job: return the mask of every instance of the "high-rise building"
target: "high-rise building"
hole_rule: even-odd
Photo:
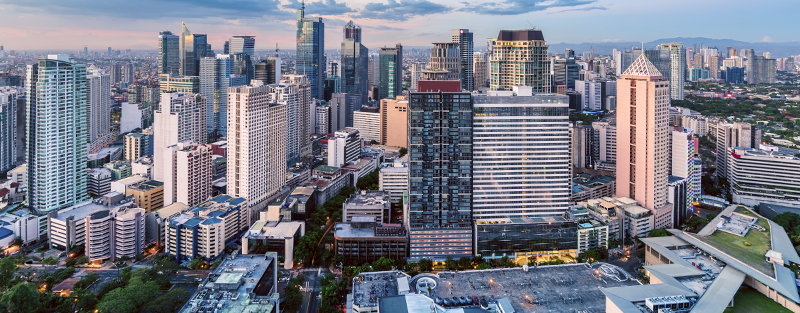
[[[775,79],[777,64],[777,60],[768,58],[764,56],[756,56],[751,48],[745,51],[746,62],[745,60],[746,76],[746,80],[748,84],[770,84],[775,83]]]
[[[174,145],[155,151],[156,156],[161,155],[161,160],[164,160],[163,168],[164,172],[163,178],[164,188],[164,205],[169,205],[178,202],[191,206],[200,204],[208,200],[212,194],[212,146],[206,144],[196,145],[189,142],[180,142]]]
[[[184,76],[198,76],[199,67],[199,61],[204,57],[206,57],[207,43],[207,36],[203,34],[193,34],[188,28],[185,23],[182,23],[182,30],[180,38],[180,50],[181,74]]]
[[[388,98],[394,98],[397,96],[402,94],[402,89],[403,85],[402,81],[403,75],[403,48],[401,44],[397,44],[394,48],[390,48],[384,47],[379,50],[379,81],[378,88],[379,94],[378,98],[372,97],[377,100]]]
[[[800,173],[800,160],[792,154],[778,151],[769,151],[744,147],[729,147],[726,153],[733,155],[728,161],[728,179],[730,183],[733,202],[753,206],[766,203],[775,205],[796,207],[800,196],[798,181],[798,173]]]
[[[655,215],[653,229],[672,225],[672,211],[667,201],[668,192],[667,188],[668,128],[670,98],[668,81],[663,81],[661,74],[645,55],[640,55],[617,82],[618,95],[617,116],[618,154],[616,170],[616,196],[631,198]]]
[[[472,219],[473,165],[473,107],[471,94],[467,92],[460,92],[460,83],[457,88],[447,89],[436,88],[441,92],[411,92],[409,100],[408,132],[409,142],[409,195],[405,215],[405,221],[410,233],[410,258],[426,258],[451,256],[455,258],[473,255],[472,246]],[[433,90],[431,86],[419,86],[420,90]],[[435,81],[423,83],[437,84],[442,82]]]
[[[17,120],[17,100],[22,92],[21,88],[5,86],[7,87],[0,87],[0,172],[5,172],[14,168],[17,163],[17,149],[16,145],[17,127],[18,123],[24,123],[24,120]]]
[[[357,26],[351,21],[343,27],[343,40],[341,46],[341,90],[345,93],[361,95],[363,104],[368,101],[368,90],[369,84],[368,80],[369,50],[361,43],[361,27]]]
[[[475,52],[473,55],[473,69],[474,85],[476,90],[480,88],[484,88],[489,86],[488,81],[489,83],[489,54],[486,52]],[[416,90],[416,88],[412,88],[412,90]]]
[[[695,148],[695,143],[692,130],[687,128],[679,127],[674,127],[670,134],[671,149],[670,154],[670,172],[671,177],[679,177],[685,181],[685,197],[675,200],[675,196],[669,197],[674,207],[673,225],[679,225],[685,221],[685,219],[693,214],[694,204],[700,196],[699,190],[701,182],[701,173],[695,170],[695,164],[696,155]],[[676,206],[677,201],[682,206]]]
[[[725,81],[728,83],[737,84],[741,84],[745,82],[744,78],[745,72],[744,68],[740,67],[727,67],[725,70]]]
[[[66,55],[50,55],[45,59],[39,59],[37,63],[27,66],[26,85],[27,103],[27,153],[28,205],[37,212],[47,212],[72,206],[84,201],[87,195],[86,146],[88,135],[87,107],[88,103],[88,90],[85,65],[77,64]]]
[[[708,56],[708,62],[709,78],[712,79],[719,79],[720,77],[719,56],[715,54]]]
[[[361,109],[354,112],[353,117],[353,128],[359,129],[363,140],[368,142],[375,141],[380,143],[381,137],[381,113],[379,107],[362,107]]]
[[[111,86],[110,75],[100,71],[96,71],[87,76],[88,82],[88,95],[89,105],[87,115],[89,122],[89,132],[88,143],[94,147],[98,140],[107,139],[106,137],[111,133]]]
[[[552,77],[553,91],[558,86],[562,85],[569,89],[576,89],[575,81],[580,79],[580,74],[581,66],[575,62],[575,58],[566,59],[552,58],[550,68]]]
[[[200,76],[173,76],[169,74],[159,74],[159,87],[161,92],[193,93],[195,94],[200,92]]]
[[[310,85],[311,95],[312,98],[323,99],[324,93],[325,70],[324,41],[324,24],[321,18],[315,18],[305,17],[303,5],[297,12],[297,46],[296,51],[295,74],[306,76]]]
[[[381,133],[379,142],[383,145],[398,147],[407,147],[408,143],[408,100],[404,96],[399,96],[394,99],[383,99],[380,101],[381,107],[380,111],[381,117]]]
[[[426,69],[427,69],[428,64],[424,62],[413,62],[410,67],[411,75],[411,79],[410,90],[416,90],[418,81],[422,79],[422,71]]]
[[[204,96],[207,102],[206,117],[206,130],[209,134],[210,138],[217,138],[225,136],[227,129],[227,88],[245,84],[245,77],[234,75],[234,61],[231,55],[220,54],[215,57],[207,57],[200,60],[200,94]]]
[[[661,50],[669,51],[670,64],[669,66],[670,74],[669,78],[670,86],[670,98],[674,100],[684,100],[684,88],[683,84],[686,79],[687,66],[685,49],[682,43],[666,43],[661,45]]]
[[[190,142],[194,144],[204,144],[207,138],[206,125],[206,99],[200,94],[185,94],[173,92],[170,93],[162,93],[160,109],[155,112],[153,139],[154,162],[153,179],[164,183],[165,179],[167,166],[171,166],[169,159],[164,159],[163,150],[180,142]]]
[[[117,62],[111,62],[109,69],[108,67],[108,72],[110,75],[111,81],[111,85],[115,85],[121,82],[122,82],[122,64],[121,64]]]
[[[254,211],[267,206],[266,200],[284,186],[286,178],[287,144],[287,104],[274,100],[276,86],[265,86],[256,81],[253,85],[228,88],[230,101],[228,118],[227,193],[234,197],[242,197],[249,200],[250,222],[255,219]]]
[[[331,117],[331,105],[320,101],[315,107],[315,116],[316,120],[315,125],[315,134],[329,134],[331,131],[330,125]]]
[[[490,90],[511,90],[513,86],[525,86],[533,88],[533,93],[551,93],[551,86],[550,63],[548,53],[548,47],[540,30],[501,30],[496,40],[492,40],[492,53],[490,63]]]
[[[335,138],[328,140],[328,156],[327,165],[333,167],[340,167],[350,162],[357,160],[360,156],[362,144],[362,138],[359,129],[351,128],[348,127],[335,132]]]
[[[593,122],[591,126],[594,130],[592,134],[596,137],[592,140],[597,143],[597,162],[599,163],[614,164],[615,165],[617,161],[617,134],[616,119],[610,119],[608,120]]]
[[[134,67],[132,63],[125,63],[122,67],[122,81],[129,84],[135,84],[136,82],[136,72]]]
[[[263,60],[255,64],[255,79],[262,81],[266,85],[279,83],[281,80],[281,58],[277,55],[271,58],[270,56],[267,60]]]
[[[243,78],[244,83],[242,84],[247,84],[254,79],[255,75],[255,70],[254,63],[251,56],[245,53],[238,53],[234,54],[229,54],[233,60],[233,75],[235,75]]]
[[[291,88],[273,88],[272,93],[275,93],[274,101],[286,101],[290,99],[296,98],[295,102],[286,102],[287,107],[289,134],[288,132],[289,143],[286,150],[288,154],[288,160],[291,164],[302,157],[311,155],[311,141],[309,136],[313,131],[311,128],[311,111],[314,104],[310,83],[306,76],[296,75],[283,75],[281,85],[291,85]]]
[[[332,132],[348,127],[353,127],[353,116],[354,112],[360,110],[363,104],[360,95],[354,95],[343,93],[337,93],[332,95],[330,102],[331,110],[330,127]]]
[[[228,45],[228,49],[224,54],[235,54],[242,53],[246,54],[252,58],[255,56],[255,48],[254,50],[255,42],[255,36],[233,36],[227,41]]]
[[[563,216],[569,208],[571,188],[569,110],[568,96],[559,95],[534,95],[521,91],[515,96],[491,96],[474,98],[473,141],[473,198],[472,202],[473,218],[477,221],[500,218],[537,217],[552,217]]]
[[[124,159],[132,162],[137,160],[142,157],[149,155],[149,136],[144,134],[138,133],[129,133],[124,136],[124,146],[123,144],[124,152]]]
[[[473,43],[473,33],[466,29],[452,29],[452,42],[459,44],[460,58],[461,63],[460,68],[460,75],[462,83],[462,89],[470,91],[475,90],[474,70],[473,57],[474,52]]]
[[[158,74],[180,75],[181,60],[180,53],[180,40],[179,36],[174,35],[169,31],[160,31],[158,38]]]
[[[447,71],[448,74],[442,79],[447,80],[455,81],[457,80],[462,82],[462,89],[464,85],[462,73],[462,55],[459,43],[454,42],[452,43],[433,43],[433,48],[431,49],[430,70]],[[463,89],[467,91],[472,89]]]

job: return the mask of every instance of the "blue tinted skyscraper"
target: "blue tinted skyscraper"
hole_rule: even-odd
[[[361,28],[350,21],[344,27],[343,41],[341,47],[341,78],[342,92],[350,94],[359,94],[362,98],[362,103],[366,103],[368,96],[368,70],[369,60],[368,55],[369,51],[361,42]]]
[[[228,46],[226,54],[230,54],[234,56],[234,74],[242,76],[246,78],[246,84],[250,84],[250,80],[254,79],[255,67],[255,54],[254,50],[255,40],[254,36],[233,36],[226,42]]]
[[[159,33],[158,42],[158,74],[169,74],[175,76],[180,75],[181,60],[180,53],[180,40],[179,36],[174,35],[169,31],[163,31]]]
[[[324,24],[321,18],[306,18],[304,15],[304,5],[297,12],[297,38],[296,61],[295,70],[297,75],[305,75],[310,83],[311,91],[311,97],[319,99],[324,99],[324,73],[326,64],[324,58]]]
[[[473,106],[471,94],[467,92],[411,92],[408,106],[409,110],[408,122],[409,180],[409,202],[406,214],[410,235],[410,257],[415,258],[451,257],[472,256],[472,201],[473,185],[472,180],[473,140]],[[457,84],[454,89],[459,90],[461,85]]]
[[[17,111],[17,100],[22,92],[21,88],[17,87],[0,87],[0,172],[4,172],[13,168],[16,164],[17,159],[16,154],[17,149],[15,136],[17,129],[17,123],[21,123],[24,121],[17,121],[16,117]]]
[[[461,64],[461,75],[462,89],[469,91],[475,90],[474,86],[473,55],[474,51],[473,44],[473,34],[467,29],[454,29],[452,32],[452,42],[459,44]]]
[[[384,47],[379,50],[379,95],[376,100],[389,98],[394,99],[397,95],[401,95],[403,86],[402,81],[403,76],[402,72],[403,66],[403,53],[401,44],[397,44],[395,48],[388,48]]]
[[[85,200],[87,196],[87,154],[86,145],[88,137],[87,106],[87,74],[85,65],[77,64],[66,55],[50,55],[45,59],[40,59],[37,63],[27,66],[26,86],[28,95],[27,102],[27,137],[28,191],[27,200],[30,207],[39,212],[47,212],[72,206]]]
[[[225,136],[227,132],[227,88],[245,84],[244,77],[234,75],[234,58],[230,55],[219,54],[215,58],[209,57],[203,58],[200,62],[200,92],[206,99],[206,128],[211,138],[215,139],[221,136]]]

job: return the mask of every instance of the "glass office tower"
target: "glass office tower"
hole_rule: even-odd
[[[473,64],[473,57],[474,53],[473,42],[473,34],[467,29],[454,29],[452,32],[452,43],[459,43],[459,48],[461,59],[461,73],[462,89],[470,91],[475,90]]]
[[[341,59],[342,65],[341,84],[341,88],[344,93],[361,95],[362,99],[362,103],[366,103],[368,98],[368,70],[369,60],[368,56],[369,52],[367,48],[361,43],[361,27],[357,26],[351,21],[344,26],[343,41],[341,47]]]
[[[402,45],[398,44],[393,48],[381,48],[379,52],[379,96],[376,100],[384,99],[388,98],[393,99],[398,95],[401,95],[403,86],[402,82],[403,56]]]
[[[297,40],[295,74],[300,75],[305,75],[310,83],[312,98],[323,99],[325,75],[324,44],[324,24],[321,18],[306,18],[304,15],[304,4],[297,12],[297,31],[296,36]]]
[[[175,76],[180,74],[181,59],[180,54],[180,38],[169,31],[163,31],[159,33],[158,42],[158,74],[169,74]]]

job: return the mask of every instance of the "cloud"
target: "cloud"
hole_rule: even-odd
[[[543,11],[551,8],[568,7],[575,7],[594,3],[599,0],[505,0],[499,3],[489,2],[476,4],[470,3],[457,11],[491,15],[516,15],[539,11]]]
[[[375,26],[362,26],[363,28],[367,28],[377,30],[406,30],[402,28],[392,27],[385,25],[377,25]]]
[[[136,20],[146,19],[151,20],[168,18],[173,19],[195,19],[218,18],[228,19],[261,18],[266,17],[278,20],[294,19],[294,13],[281,10],[279,0],[142,0],[138,1],[118,0],[106,0],[102,1],[84,0],[63,1],[59,0],[28,0],[24,1],[0,0],[0,5],[9,5],[29,12],[81,16],[122,18]]]
[[[322,0],[317,2],[309,2],[305,3],[306,13],[310,15],[339,15],[347,13],[353,13],[357,11],[349,7],[344,3],[339,3],[334,0]],[[298,0],[292,0],[287,4],[281,6],[285,9],[291,9],[296,10],[300,8],[301,4]]]
[[[357,17],[361,18],[387,20],[394,21],[404,21],[415,16],[422,16],[450,12],[452,8],[425,0],[393,0],[389,0],[386,4],[382,3],[370,2],[362,9]]]
[[[553,13],[560,13],[574,11],[583,11],[602,10],[608,10],[608,8],[601,6],[588,6],[590,7],[575,8],[571,9],[567,9],[555,12]]]
[[[772,41],[772,37],[770,36],[764,36],[761,41],[764,42],[770,42]]]

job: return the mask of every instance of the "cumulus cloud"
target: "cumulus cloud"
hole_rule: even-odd
[[[357,17],[362,18],[396,21],[404,21],[415,16],[420,16],[450,12],[452,8],[425,0],[395,0],[388,0],[387,3],[370,2],[362,9]]]
[[[306,12],[310,15],[339,15],[347,13],[353,13],[357,11],[349,7],[344,3],[339,3],[335,0],[323,0],[316,2],[305,2]],[[295,10],[299,9],[301,5],[300,1],[292,0],[287,4],[281,7]]]
[[[594,3],[599,0],[506,0],[497,3],[493,2],[475,3],[468,3],[458,11],[482,14],[493,15],[516,15],[545,10],[552,8],[571,7],[576,7]]]
[[[562,10],[554,13],[560,13],[574,11],[583,11],[602,10],[608,10],[608,8],[601,6],[588,6],[590,7],[585,7],[568,9]]]
[[[761,41],[764,42],[771,42],[772,40],[771,36],[764,36]]]

